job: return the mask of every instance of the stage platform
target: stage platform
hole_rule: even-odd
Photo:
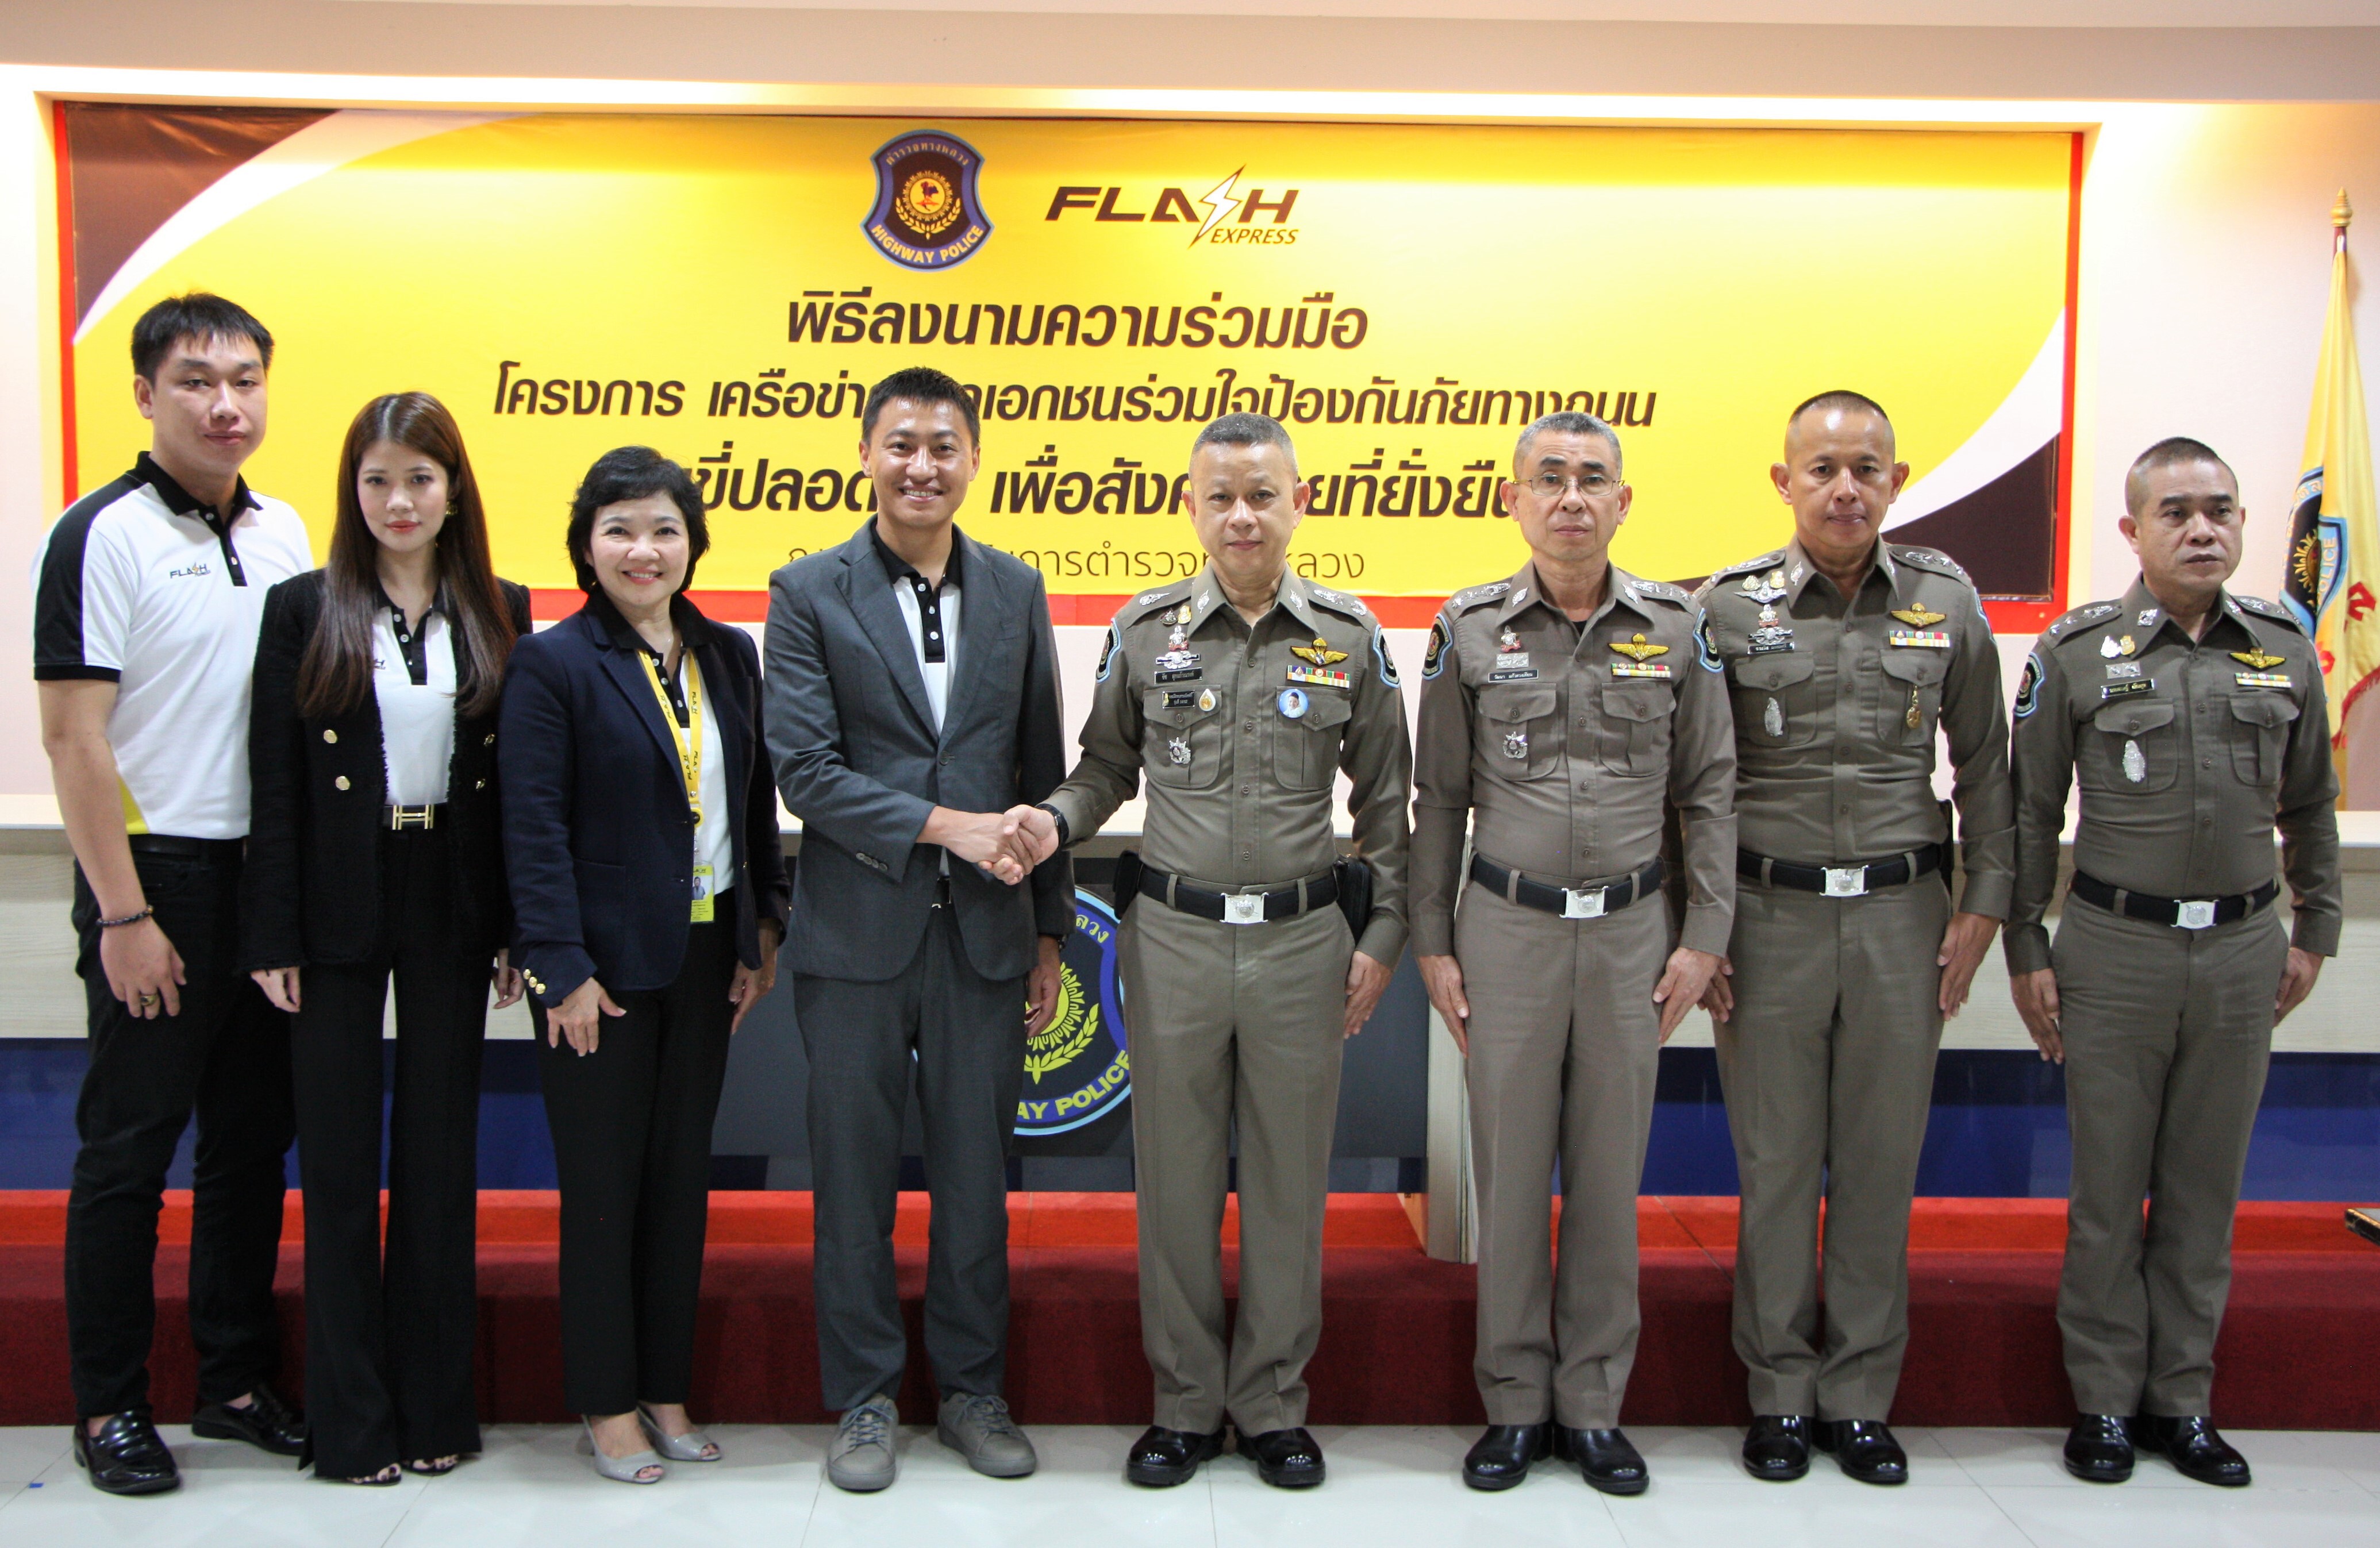
[[[1910,1349],[1894,1420],[1920,1426],[2062,1426],[2071,1416],[2053,1313],[2064,1223],[2059,1201],[1924,1199],[1912,1220]],[[2240,1209],[2234,1288],[2217,1358],[2216,1415],[2243,1429],[2380,1430],[2380,1250],[2347,1234],[2338,1204],[2250,1203]],[[1405,1203],[1393,1195],[1334,1195],[1328,1218],[1322,1343],[1309,1371],[1317,1424],[1470,1425],[1483,1417],[1471,1376],[1475,1271],[1425,1256]],[[1035,1424],[1135,1425],[1148,1415],[1149,1380],[1140,1349],[1130,1195],[1022,1193],[1012,1195],[1013,1322],[1008,1395],[1021,1420]],[[720,1423],[821,1422],[810,1281],[810,1199],[802,1192],[714,1192],[693,1408]],[[1724,1425],[1749,1418],[1728,1327],[1737,1202],[1731,1198],[1647,1197],[1640,1202],[1645,1329],[1623,1421],[1638,1425]],[[480,1383],[482,1419],[491,1423],[562,1421],[553,1194],[489,1191],[481,1195]],[[69,1421],[61,1267],[64,1193],[0,1193],[0,1426]],[[163,1219],[153,1400],[161,1421],[186,1419],[194,1398],[185,1294],[189,1195],[174,1193]],[[302,1365],[301,1223],[290,1194],[280,1280],[287,1386],[294,1392]],[[896,1241],[903,1295],[916,1345],[928,1217],[925,1196],[903,1194]],[[931,1411],[922,1359],[900,1398],[905,1413]],[[1236,1251],[1226,1251],[1227,1286],[1236,1277]]]

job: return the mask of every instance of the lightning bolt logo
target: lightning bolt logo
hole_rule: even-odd
[[[1195,245],[1226,217],[1238,202],[1233,191],[1237,178],[1245,171],[1244,166],[1228,176],[1213,189],[1197,201],[1209,207],[1210,212],[1197,233],[1194,234],[1190,245]]]

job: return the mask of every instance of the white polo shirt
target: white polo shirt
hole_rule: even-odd
[[[127,831],[208,839],[245,838],[249,828],[249,728],[251,680],[264,594],[271,585],[314,568],[304,522],[289,505],[237,486],[228,530],[143,453],[133,469],[77,502],[50,529],[34,557],[34,676],[39,681],[93,679],[117,682],[118,695],[106,730],[122,779]]]

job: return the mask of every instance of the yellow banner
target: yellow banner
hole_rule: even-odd
[[[2380,583],[2380,538],[2365,400],[2350,304],[2350,278],[2345,233],[2350,214],[2343,191],[2333,215],[2338,230],[2325,325],[2320,350],[2301,472],[2292,501],[2292,541],[2283,596],[2315,641],[2325,678],[2333,744],[2345,751],[2347,710],[2380,671],[2380,604],[2375,603],[2374,586]]]
[[[246,304],[277,334],[271,432],[251,481],[297,503],[326,538],[337,444],[353,412],[381,392],[428,389],[457,411],[491,502],[499,568],[535,587],[569,587],[563,515],[578,475],[609,446],[650,442],[697,469],[715,509],[704,588],[758,588],[786,557],[841,541],[862,519],[857,413],[865,384],[903,365],[932,364],[969,385],[984,410],[984,467],[961,525],[1041,566],[1057,595],[1130,593],[1197,562],[1174,499],[1196,425],[1224,408],[1262,409],[1289,422],[1318,501],[1293,551],[1302,572],[1366,595],[1429,597],[1514,569],[1524,550],[1493,498],[1521,425],[1549,408],[1589,408],[1619,426],[1637,503],[1615,557],[1650,576],[1693,577],[1781,541],[1790,521],[1767,481],[1788,408],[1815,391],[1851,386],[1886,403],[1920,478],[1973,441],[2063,335],[2071,139],[2065,134],[1402,127],[1208,123],[531,115],[463,120],[298,177],[178,233],[174,248],[85,322],[75,348],[79,465],[88,487],[130,463],[146,433],[126,399],[128,331],[160,296],[202,286]]]

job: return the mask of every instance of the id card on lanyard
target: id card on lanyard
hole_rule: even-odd
[[[698,667],[690,649],[682,655],[689,724],[681,725],[651,653],[639,651],[639,658],[677,748],[690,813],[695,826],[695,842],[699,854],[699,829],[703,816],[700,794],[702,749],[701,687]],[[698,861],[692,865],[691,920],[696,923],[711,922],[715,913],[713,868]]]

